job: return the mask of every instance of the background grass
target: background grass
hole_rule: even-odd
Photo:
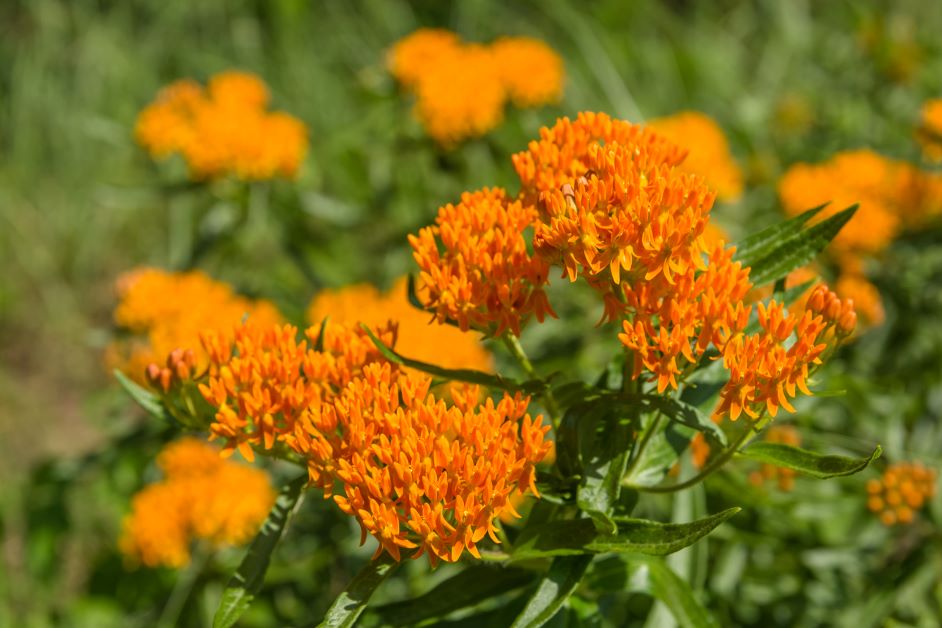
[[[311,150],[295,191],[283,185],[260,191],[248,227],[201,259],[200,265],[246,293],[269,296],[296,318],[315,290],[359,280],[385,284],[411,267],[404,235],[429,221],[441,204],[482,185],[514,185],[509,156],[558,115],[596,109],[636,121],[690,108],[707,112],[726,130],[750,184],[741,202],[716,209],[734,237],[769,223],[779,214],[773,185],[785,166],[799,160],[820,160],[841,149],[869,147],[896,158],[919,159],[911,132],[923,99],[942,95],[942,3],[908,0],[900,2],[618,2],[433,2],[173,1],[8,0],[0,4],[0,491],[3,544],[0,590],[9,604],[0,624],[31,625],[154,621],[151,603],[174,580],[166,574],[125,581],[126,594],[108,595],[121,581],[120,564],[110,551],[127,495],[138,487],[156,441],[144,439],[136,455],[123,459],[114,441],[141,422],[102,367],[101,352],[109,336],[115,276],[142,263],[174,268],[185,264],[195,222],[226,212],[172,188],[184,178],[180,163],[155,165],[132,143],[134,117],[163,84],[182,77],[201,79],[229,67],[255,71],[271,85],[275,106],[301,118],[310,128]],[[498,131],[443,154],[426,139],[384,68],[384,52],[392,42],[420,26],[449,27],[468,39],[486,41],[508,33],[543,38],[564,56],[567,74],[565,100],[556,108],[511,113]],[[846,363],[889,381],[851,383],[850,407],[888,417],[908,403],[912,419],[900,419],[897,440],[904,451],[912,423],[939,412],[937,353],[942,326],[935,322],[941,262],[922,262],[939,240],[905,242],[889,258],[882,275],[885,290],[897,290],[886,329],[851,351]],[[278,617],[313,617],[329,598],[310,581],[294,588],[292,596],[322,595],[302,610],[280,610]],[[317,562],[342,586],[345,567],[299,545],[293,556]],[[899,333],[897,301],[923,317]],[[189,607],[185,621],[199,626],[205,611]],[[916,359],[920,378],[901,377]],[[346,531],[344,522],[328,519],[318,524]],[[532,337],[535,346],[559,328]],[[288,568],[285,583],[298,575]]]

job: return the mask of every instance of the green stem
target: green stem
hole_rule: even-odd
[[[171,628],[177,625],[181,613],[199,576],[202,572],[209,558],[211,551],[209,547],[201,544],[196,548],[190,563],[183,572],[179,574],[172,590],[166,602],[156,625],[160,628]]]
[[[638,465],[644,451],[658,429],[663,418],[661,413],[657,412],[654,418],[642,435],[636,454],[629,464],[625,474],[626,476],[630,476]]]
[[[671,493],[688,488],[700,482],[726,464],[739,450],[746,440],[761,430],[768,421],[768,416],[759,419],[743,432],[737,440],[719,456],[713,460],[699,473],[685,481],[667,486],[644,487],[624,483],[625,486],[644,492],[659,493]]]
[[[508,332],[503,335],[502,339],[509,352],[513,355],[527,375],[532,379],[537,380],[541,379],[536,372],[531,362],[525,352],[517,337]],[[542,394],[542,401],[553,424],[554,430],[558,428],[561,416],[560,409],[551,391],[548,387]]]

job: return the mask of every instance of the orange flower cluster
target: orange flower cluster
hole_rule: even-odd
[[[439,29],[420,29],[394,44],[388,55],[388,67],[401,85],[416,94],[415,114],[432,137],[444,146],[450,146],[469,138],[483,135],[498,125],[502,119],[505,103],[509,98],[519,107],[533,107],[558,101],[562,94],[563,71],[561,58],[541,41],[525,38],[502,38],[490,46],[463,43],[453,32]]]
[[[127,557],[151,567],[164,566],[180,568],[190,561],[190,545],[194,539],[206,540],[214,546],[244,544],[257,532],[273,504],[275,496],[265,473],[242,465],[222,460],[218,451],[194,438],[187,438],[166,446],[157,459],[164,476],[163,480],[147,487],[135,495],[132,502],[132,512],[125,518],[119,546]]]
[[[750,473],[749,480],[754,486],[759,486],[768,481],[777,481],[778,488],[783,491],[792,491],[797,471],[767,463],[763,463],[760,469]],[[800,446],[801,440],[799,433],[794,427],[786,425],[772,426],[768,428],[765,440],[771,443],[778,443],[796,447]]]
[[[508,330],[519,336],[522,324],[532,315],[542,322],[546,315],[555,316],[544,291],[548,278],[548,264],[528,251],[524,232],[536,219],[536,210],[518,200],[513,200],[500,188],[486,189],[462,194],[461,203],[440,208],[435,225],[421,229],[418,235],[408,236],[415,259],[421,271],[421,299],[435,313],[438,321],[454,320],[465,331],[472,327],[485,333],[498,335]]]
[[[936,494],[936,472],[920,463],[901,462],[889,466],[880,480],[872,479],[867,482],[868,509],[879,516],[882,523],[887,526],[898,524],[909,524],[914,520],[915,512],[924,507],[928,499]]]
[[[767,306],[761,302],[758,306],[758,318],[762,331],[751,335],[738,333],[719,344],[724,366],[730,373],[730,380],[720,392],[720,402],[714,412],[714,416],[728,415],[734,421],[744,412],[755,420],[766,410],[774,418],[780,406],[794,413],[788,398],[796,396],[796,389],[810,395],[807,382],[811,368],[822,363],[822,356],[829,346],[851,334],[856,326],[856,314],[851,301],[843,301],[824,285],[819,285],[812,292],[804,309],[791,312],[773,301]]]
[[[942,162],[942,98],[928,100],[922,107],[920,126],[917,130],[916,135],[918,141],[922,147],[924,159],[933,162]]]
[[[703,113],[692,111],[684,111],[673,115],[648,121],[647,125],[673,142],[689,147],[690,151],[686,158],[679,167],[682,171],[700,175],[706,179],[707,183],[716,193],[719,200],[726,201],[734,201],[741,196],[743,189],[743,173],[731,153],[727,139],[719,125],[711,118]]]
[[[365,536],[371,533],[380,542],[377,555],[385,551],[398,560],[402,549],[416,549],[414,557],[427,553],[431,562],[457,560],[465,550],[478,557],[477,543],[486,535],[497,541],[494,519],[513,510],[511,498],[535,487],[535,467],[551,449],[541,417],[531,418],[527,411],[529,399],[518,395],[480,404],[477,387],[453,388],[450,403],[429,394],[430,377],[405,372],[383,358],[361,329],[328,323],[320,350],[296,339],[297,330],[289,326],[260,330],[245,326],[237,332],[233,344],[216,334],[204,338],[212,361],[208,382],[199,387],[204,396],[218,411],[210,432],[251,457],[251,444],[268,449],[281,442],[307,461],[311,483],[333,497],[341,509],[357,519]],[[395,326],[377,330],[384,343],[395,343]],[[308,329],[307,338],[317,346],[318,327]]]
[[[106,361],[111,368],[118,368],[141,383],[145,382],[145,371],[151,364],[164,362],[164,358],[176,349],[188,349],[195,352],[195,360],[191,366],[195,372],[207,366],[206,356],[200,349],[200,333],[206,329],[217,329],[229,332],[246,317],[261,326],[281,321],[281,315],[272,303],[263,300],[253,301],[235,294],[229,285],[216,281],[199,271],[174,273],[153,268],[141,268],[122,275],[116,283],[119,300],[113,315],[116,324],[123,333],[106,350]],[[166,379],[158,373],[155,381]]]
[[[319,325],[325,318],[330,323],[352,324],[360,322],[373,329],[378,328],[391,320],[398,324],[397,347],[407,357],[453,369],[492,370],[492,358],[481,344],[481,335],[474,333],[466,333],[448,325],[431,324],[430,316],[410,303],[407,294],[407,278],[403,277],[397,281],[389,291],[383,294],[370,284],[351,285],[336,291],[322,291],[313,298],[307,309],[307,321],[313,325]],[[417,291],[422,292],[421,285]]]
[[[192,177],[199,180],[231,175],[247,180],[263,180],[278,177],[294,177],[307,151],[307,130],[301,121],[285,113],[267,111],[269,92],[264,83],[256,76],[242,72],[230,71],[218,74],[211,78],[206,88],[191,80],[178,81],[163,89],[155,100],[140,113],[135,130],[136,140],[156,158],[163,158],[175,153],[182,155],[187,163]]]

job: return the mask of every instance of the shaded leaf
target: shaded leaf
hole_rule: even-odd
[[[380,556],[368,563],[354,578],[345,590],[335,600],[327,612],[322,622],[318,624],[319,628],[345,628],[353,626],[366,607],[370,598],[376,589],[387,578],[398,563],[388,553],[383,552]]]
[[[144,388],[129,378],[119,370],[115,369],[113,374],[124,389],[133,398],[135,402],[151,415],[159,419],[167,421],[171,423],[176,423],[176,421],[166,409],[158,395]]]
[[[723,446],[727,446],[727,438],[722,429],[697,407],[678,399],[656,396],[649,396],[649,404],[663,413],[667,418],[711,436]]]
[[[824,479],[855,474],[865,469],[870,463],[881,455],[883,449],[878,445],[868,458],[855,458],[837,455],[822,455],[799,448],[777,443],[759,442],[750,445],[739,453],[744,457],[797,471],[815,478]]]
[[[664,429],[653,435],[637,462],[633,463],[630,470],[624,479],[627,484],[637,487],[653,486],[661,482],[668,471],[687,448],[696,430],[679,423],[669,422]]]
[[[515,628],[538,628],[551,619],[578,586],[595,556],[589,555],[565,556],[555,558],[547,574],[540,582],[537,588],[529,599],[526,606],[511,626]]]
[[[632,554],[622,557],[628,570],[627,590],[645,593],[663,602],[680,626],[687,628],[709,628],[720,625],[700,603],[687,583],[669,568],[663,559],[651,556]]]
[[[282,488],[268,517],[252,542],[241,563],[227,584],[213,620],[213,628],[230,628],[250,606],[251,602],[262,586],[271,555],[281,537],[287,521],[299,498],[301,491],[309,478],[306,474],[293,480]]]
[[[593,432],[585,436],[587,448],[582,452],[583,480],[577,491],[577,502],[579,507],[588,514],[602,533],[612,534],[617,532],[617,527],[611,515],[619,498],[632,444],[632,421],[623,418],[622,407],[608,402],[603,398],[600,403],[592,404],[599,419],[593,422]]]
[[[540,557],[612,552],[621,553],[625,552],[664,555],[674,552],[697,541],[738,512],[740,508],[731,508],[714,515],[688,523],[668,524],[645,520],[628,518],[617,518],[618,532],[612,535],[600,534],[591,520],[583,519],[555,521],[523,531],[512,554],[513,561]]]

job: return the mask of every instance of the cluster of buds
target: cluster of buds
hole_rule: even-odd
[[[867,506],[870,511],[878,515],[882,523],[887,526],[898,524],[909,524],[914,520],[915,512],[924,507],[928,499],[935,495],[936,472],[920,463],[901,462],[889,466],[881,479],[870,479],[866,486],[868,495]]]
[[[181,383],[193,378],[197,365],[197,359],[194,350],[177,348],[168,355],[164,367],[152,362],[146,369],[145,374],[147,382],[155,389],[159,389],[166,393]]]

